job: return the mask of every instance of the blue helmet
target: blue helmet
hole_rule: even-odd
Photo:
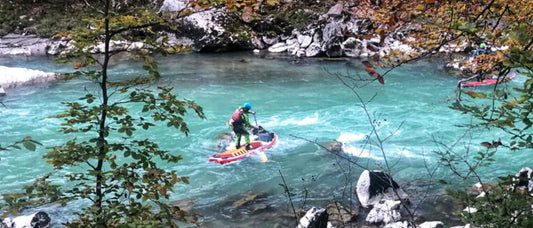
[[[249,109],[249,110],[253,108],[252,107],[251,103],[247,102],[243,104],[243,107]]]

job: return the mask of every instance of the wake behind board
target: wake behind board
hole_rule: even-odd
[[[246,151],[245,145],[238,148],[229,150],[216,154],[209,158],[209,161],[218,163],[223,164],[239,160],[247,157],[256,153],[267,149],[273,146],[277,140],[277,135],[274,133],[268,133],[267,132],[268,136],[263,136],[262,138],[260,134],[256,141],[250,142],[250,149]]]
[[[499,83],[508,81],[512,79],[516,76],[516,73],[514,72],[510,72],[505,78],[503,77],[499,78],[501,79],[495,78],[485,79],[481,81],[477,81],[465,82],[460,83],[461,87],[467,87],[482,86],[493,85]]]

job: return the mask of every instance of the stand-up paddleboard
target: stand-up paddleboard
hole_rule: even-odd
[[[508,76],[497,78],[499,77],[493,76],[493,77],[489,79],[485,79],[481,81],[461,82],[460,81],[460,86],[463,87],[469,87],[480,86],[493,85],[499,83],[508,81],[512,79],[516,76],[516,72],[512,72],[507,75]]]
[[[273,132],[269,132],[261,128],[260,132],[254,134],[249,136],[256,139],[250,142],[250,149],[247,150],[244,145],[238,148],[227,150],[223,152],[216,154],[209,158],[209,161],[218,163],[223,164],[239,160],[245,158],[249,156],[263,151],[271,147],[276,143],[277,139],[277,135]]]

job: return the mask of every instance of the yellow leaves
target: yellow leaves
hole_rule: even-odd
[[[78,69],[84,67],[84,64],[81,62],[75,62],[73,67],[74,69]]]
[[[423,11],[425,8],[425,6],[421,4],[420,4],[416,6],[416,10],[421,11]]]
[[[166,52],[170,54],[172,54],[176,52],[176,50],[174,48],[170,47],[168,48],[167,48]]]
[[[275,0],[266,0],[266,4],[270,6],[274,6],[279,4],[279,1]]]
[[[157,189],[160,195],[165,196],[163,197],[167,197],[167,192],[166,188],[162,187],[163,186],[158,186]]]
[[[55,34],[52,37],[52,38],[57,39],[71,38],[72,36],[72,32],[59,32]]]
[[[120,21],[124,23],[131,23],[136,21],[136,17],[135,17],[131,15],[121,15],[119,21]]]
[[[486,95],[483,93],[479,93],[472,90],[468,90],[470,91],[466,91],[467,95],[468,95],[472,98],[486,98]]]
[[[515,99],[512,99],[504,105],[505,107],[510,109],[517,105],[521,104],[521,102],[520,101]]]

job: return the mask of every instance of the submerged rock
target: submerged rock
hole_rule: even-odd
[[[343,224],[347,224],[356,218],[358,214],[358,211],[351,210],[351,211],[343,206],[339,203],[335,202],[330,204],[327,207],[327,211],[329,215],[329,220],[332,224],[334,226],[339,227],[343,225]]]
[[[188,199],[183,199],[172,202],[172,205],[175,207],[179,208],[179,210],[190,212],[193,210],[194,206],[194,202],[192,199],[186,198]]]
[[[343,143],[336,140],[333,141],[327,144],[326,148],[327,148],[329,152],[333,153],[338,154],[343,152]]]
[[[242,198],[235,202],[234,202],[232,206],[235,208],[239,208],[257,199],[258,197],[258,195],[254,194],[249,194],[251,195],[246,195]]]

